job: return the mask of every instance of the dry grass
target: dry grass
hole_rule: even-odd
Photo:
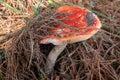
[[[55,66],[55,70],[49,75],[46,75],[43,70],[45,64],[46,58],[47,53],[48,53],[53,45],[39,45],[38,41],[37,41],[39,37],[47,33],[42,34],[46,28],[50,28],[48,27],[54,24],[52,23],[57,23],[55,19],[48,18],[54,15],[53,14],[53,13],[46,14],[46,10],[48,13],[50,10],[50,8],[46,6],[48,5],[47,1],[44,1],[44,4],[40,4],[36,2],[37,0],[30,1],[30,0],[23,1],[7,0],[3,0],[14,7],[18,10],[17,12],[12,10],[1,3],[0,6],[1,15],[0,18],[1,22],[0,23],[0,38],[3,33],[6,37],[6,34],[8,38],[0,44],[1,49],[5,49],[4,54],[0,52],[2,54],[0,57],[1,61],[0,62],[0,79],[3,80],[46,80],[44,79],[53,80],[119,80],[120,78],[120,35],[119,33],[120,29],[119,24],[120,26],[120,17],[119,19],[120,13],[120,1],[114,0],[93,0],[94,4],[95,7],[93,8],[89,6],[90,8],[106,15],[115,20],[111,21],[103,16],[99,16],[101,20],[103,25],[103,29],[90,39],[86,41],[80,42],[82,43],[69,44],[62,54],[59,57],[57,61]],[[34,11],[31,6],[39,7],[43,9],[41,14],[36,18],[27,23],[27,27],[25,24],[24,18],[27,17],[31,19],[32,19],[34,15]],[[26,26],[24,29],[20,30],[22,26]],[[11,33],[9,38],[8,36],[10,32]],[[74,0],[70,0],[71,3]],[[73,2],[76,3],[77,5],[77,2]],[[86,4],[85,1],[84,4]],[[21,5],[24,4],[23,6]]]

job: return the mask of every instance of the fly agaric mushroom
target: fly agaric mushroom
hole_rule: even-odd
[[[67,15],[65,16],[66,15],[62,16],[63,15],[57,17],[60,19],[64,19],[62,21],[63,22],[66,24],[70,25],[71,26],[62,25],[60,24],[51,28],[49,31],[52,33],[50,34],[49,34],[41,38],[40,38],[39,42],[42,44],[46,44],[51,43],[55,45],[56,45],[50,52],[47,59],[48,59],[47,62],[47,67],[46,71],[49,72],[51,72],[55,64],[57,58],[64,49],[65,48],[67,44],[73,43],[81,41],[88,39],[92,36],[100,29],[101,25],[101,23],[96,15],[90,11],[86,9],[75,6],[71,6],[66,5],[62,6],[56,9],[56,12],[61,13],[63,13]],[[66,17],[65,19],[62,18]]]

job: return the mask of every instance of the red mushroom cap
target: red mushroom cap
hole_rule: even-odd
[[[66,5],[62,6],[56,9],[56,12],[61,13],[67,14],[66,15],[66,17],[64,20],[63,17],[64,19],[65,15],[63,16],[59,15],[61,16],[58,16],[59,19],[63,19],[63,20],[62,21],[66,24],[71,25],[69,26],[65,26],[64,24],[64,26],[60,24],[55,26],[51,29],[50,30],[51,34],[49,34],[41,38],[40,38],[39,42],[44,44],[51,43],[57,45],[63,44],[65,42],[71,43],[80,41],[85,40],[89,38],[93,35],[100,29],[101,25],[101,24],[97,16],[93,13],[86,9],[75,6],[71,6]]]

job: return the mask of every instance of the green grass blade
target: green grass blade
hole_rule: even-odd
[[[17,0],[17,2],[20,8],[25,9],[25,7],[21,1],[22,0]]]
[[[58,4],[55,2],[51,0],[47,0],[49,4],[53,6],[57,6]]]
[[[110,21],[114,21],[115,20],[106,15],[94,10],[90,10],[93,12],[97,14],[98,15],[110,20]]]
[[[39,7],[37,8],[33,6],[32,5],[32,9],[34,12],[34,17],[37,17],[40,11],[40,8]]]
[[[41,74],[40,75],[40,80],[45,80],[44,76]]]
[[[21,12],[22,11],[18,10],[7,3],[2,0],[0,0],[1,3],[5,5],[5,6],[9,8],[15,12],[20,14]]]
[[[30,20],[30,18],[26,17],[24,19],[25,22],[29,22]]]
[[[89,0],[90,4],[91,7],[95,7],[94,4],[93,0]]]

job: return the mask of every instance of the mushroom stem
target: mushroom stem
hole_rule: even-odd
[[[55,64],[56,60],[61,53],[64,49],[66,47],[67,43],[60,45],[56,45],[50,52],[47,59],[46,70],[44,70],[48,73],[50,73],[52,71]]]

